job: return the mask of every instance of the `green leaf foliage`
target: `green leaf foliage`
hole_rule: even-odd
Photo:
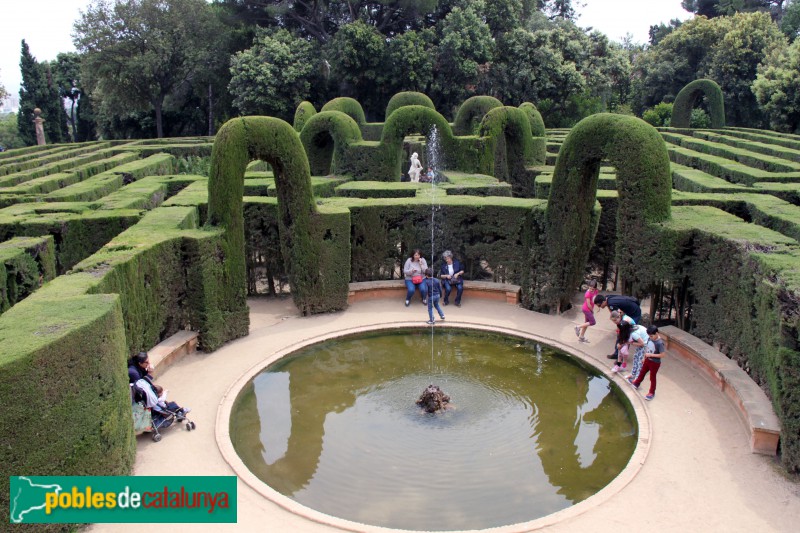
[[[244,173],[249,161],[258,159],[268,162],[274,171],[277,190],[282,254],[288,267],[294,302],[303,314],[326,312],[346,307],[348,290],[349,252],[349,232],[343,230],[342,213],[334,213],[327,217],[319,215],[312,196],[309,165],[299,137],[292,127],[279,119],[268,117],[246,117],[230,121],[218,132],[214,147],[209,188],[208,220],[210,225],[223,227],[225,231],[224,251],[225,255],[224,273],[220,281],[224,296],[223,322],[241,320],[246,314],[246,272],[244,230],[242,205]]]
[[[385,115],[385,120],[388,120],[389,116],[397,109],[404,106],[413,105],[421,105],[436,110],[432,100],[424,93],[409,91],[404,92],[399,92],[390,98],[389,102],[387,105]]]
[[[585,119],[572,129],[562,145],[556,166],[547,208],[547,252],[550,256],[550,282],[544,298],[552,308],[566,309],[575,287],[579,285],[598,223],[594,210],[600,165],[606,158],[617,171],[618,203],[616,255],[621,277],[633,292],[641,291],[666,273],[656,237],[655,225],[670,218],[671,183],[669,161],[664,141],[653,127],[637,118],[613,114],[598,114]]]
[[[297,132],[301,132],[306,123],[311,117],[317,113],[316,109],[312,103],[307,101],[303,101],[296,108],[294,117],[293,126]]]
[[[796,133],[800,128],[800,40],[795,40],[788,49],[777,48],[768,55],[763,63],[759,65],[757,78],[753,83],[752,88],[759,105],[768,118],[770,127],[778,131]]]
[[[671,126],[677,128],[686,128],[691,127],[692,117],[692,112],[698,100],[704,96],[710,113],[711,129],[721,129],[725,127],[725,109],[722,91],[717,83],[709,79],[698,79],[687,84],[678,94],[672,109]]]
[[[316,71],[315,62],[318,52],[312,43],[307,40],[294,36],[284,29],[274,31],[258,30],[249,49],[236,53],[231,60],[229,90],[233,96],[233,103],[240,113],[246,115],[269,115],[288,120],[297,102],[309,98],[311,91],[311,82]]]

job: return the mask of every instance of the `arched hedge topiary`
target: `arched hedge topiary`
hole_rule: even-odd
[[[491,146],[494,159],[494,177],[510,183],[515,196],[528,197],[534,197],[534,182],[525,183],[526,175],[525,169],[526,157],[532,152],[532,139],[530,129],[530,124],[527,114],[519,108],[505,106],[497,108],[493,108],[484,115],[479,128],[479,136],[492,139]]]
[[[495,98],[490,96],[474,96],[465,100],[459,108],[454,121],[453,128],[453,133],[460,136],[476,134],[478,128],[484,116],[488,112],[492,109],[503,106],[502,102]]]
[[[294,117],[293,126],[296,132],[300,132],[311,117],[318,113],[312,103],[307,101],[303,101],[297,106]]]
[[[362,106],[357,100],[349,97],[338,97],[329,101],[322,107],[321,111],[339,111],[344,113],[349,116],[360,126],[366,123],[365,115]]]
[[[410,105],[420,105],[435,110],[435,106],[432,100],[426,95],[420,92],[404,91],[406,92],[400,92],[391,97],[387,105],[385,113],[385,120],[388,120],[389,116],[398,108]]]
[[[544,122],[542,117],[535,105],[529,102],[524,102],[519,107],[527,116],[530,123],[531,134],[533,138],[530,155],[529,153],[525,160],[530,164],[535,165],[543,165],[546,161],[546,131]]]
[[[653,225],[670,219],[671,191],[670,164],[665,142],[655,128],[638,118],[614,114],[602,113],[585,118],[572,129],[562,145],[556,164],[546,214],[546,248],[550,263],[549,294],[542,297],[552,305],[563,311],[583,277],[598,220],[594,211],[600,165],[606,160],[616,167],[618,200],[616,261],[622,278],[634,293],[665,274],[671,266],[667,251],[659,246],[660,233]]]
[[[220,299],[227,306],[223,311],[223,320],[247,320],[245,250],[242,200],[246,165],[252,160],[267,161],[274,170],[279,210],[279,227],[282,254],[288,267],[293,300],[303,315],[343,309],[347,303],[349,275],[349,226],[344,235],[325,226],[325,220],[318,212],[313,198],[308,161],[298,135],[288,123],[273,117],[240,117],[227,122],[217,133],[212,153],[208,205],[208,224],[226,228],[223,244],[224,260],[223,279],[219,289],[227,293]]]
[[[711,122],[711,127],[715,129],[725,128],[725,114],[723,93],[719,85],[711,79],[698,79],[687,84],[678,94],[674,102],[670,126],[678,128],[689,128],[691,124],[691,113],[697,101],[702,95],[706,96]]]
[[[350,116],[338,111],[324,111],[315,115],[309,119],[300,134],[300,138],[308,158],[312,175],[326,175],[339,172],[337,163],[341,160],[348,143],[359,142],[363,139],[358,125]]]

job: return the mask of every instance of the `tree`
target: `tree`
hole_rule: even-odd
[[[769,119],[770,127],[779,131],[794,133],[800,131],[800,40],[795,40],[793,44],[786,49],[779,49],[773,50],[759,67],[757,77],[753,84],[752,88],[759,105]]]
[[[771,51],[785,49],[787,45],[786,38],[767,13],[738,13],[731,18],[731,28],[709,54],[708,76],[719,84],[724,93],[727,123],[735,125],[747,125],[753,127],[763,127],[763,117],[750,86],[756,78],[758,66]]]
[[[780,25],[781,31],[793,42],[800,34],[800,0],[792,0],[786,7],[781,20]]]
[[[6,99],[9,95],[9,94],[4,86],[0,82],[0,102],[1,102]]]
[[[695,14],[711,18],[722,16],[730,16],[737,13],[766,12],[770,14],[774,20],[779,20],[782,15],[784,6],[786,0],[684,0],[680,3],[684,9]]]
[[[284,0],[223,0],[223,4],[240,18],[259,25],[281,27],[297,32],[301,36],[313,38],[321,43],[328,43],[342,27],[360,21],[387,36],[397,35],[411,29],[421,29],[426,21],[430,23],[430,17],[434,17],[433,24],[439,19],[436,14],[445,3],[434,0],[316,0],[312,2],[292,2]]]
[[[497,38],[497,51],[489,72],[488,82],[483,89],[505,102],[514,103],[529,101],[537,105],[548,126],[570,126],[588,114],[608,109],[614,109],[628,100],[630,73],[629,52],[597,31],[588,34],[571,21],[550,21],[540,13],[531,18],[530,30],[518,28]]]
[[[71,130],[71,135],[73,142],[77,142],[77,107],[81,96],[80,81],[80,65],[81,61],[80,56],[76,53],[60,53],[50,65],[53,74],[54,82],[57,88],[59,95],[65,102],[69,101],[69,108],[67,112],[68,120]]]
[[[238,53],[232,58],[230,70],[232,75],[229,90],[234,97],[233,104],[242,114],[275,116],[289,121],[298,103],[309,98],[311,87],[312,74],[318,70],[317,58],[319,54],[314,45],[306,39],[296,37],[283,28],[276,31],[258,30],[251,48]]]
[[[387,46],[384,63],[386,71],[386,86],[388,95],[393,95],[402,91],[415,91],[429,93],[433,82],[434,46],[435,32],[431,29],[416,31],[408,31],[391,39]]]
[[[668,25],[661,23],[658,25],[651,25],[649,29],[649,44],[652,46],[659,44],[663,39],[673,31],[681,26],[682,21],[678,19],[671,19]]]
[[[49,69],[38,63],[32,55],[26,42],[22,39],[20,67],[22,76],[22,81],[19,94],[20,98],[17,124],[20,137],[26,145],[36,145],[36,138],[34,120],[34,109],[38,107],[42,112],[41,117],[45,120],[44,127],[46,140],[51,143],[62,142],[65,121],[63,109]]]
[[[8,113],[10,114],[0,115],[0,146],[6,149],[19,148],[24,147],[25,144],[19,134],[17,123],[17,119],[18,115],[14,113]]]
[[[346,96],[354,98],[360,102],[370,116],[382,116],[387,100],[385,84],[385,63],[386,39],[375,28],[359,21],[341,27],[325,48],[325,54],[330,63],[330,76],[334,86],[338,87],[337,96]]]
[[[163,137],[163,111],[165,99],[183,85],[191,82],[201,71],[209,55],[216,54],[214,37],[219,31],[218,20],[206,0],[133,0],[126,2],[118,0],[112,5],[102,0],[96,0],[74,25],[74,41],[76,48],[84,54],[82,68],[84,83],[88,79],[92,97],[107,116],[123,110],[154,111],[157,137]]]
[[[489,26],[483,20],[484,2],[480,0],[471,0],[464,3],[462,7],[455,7],[438,26],[440,38],[436,56],[436,67],[434,73],[434,101],[440,110],[449,111],[475,93],[483,72],[488,69],[487,63],[493,58],[494,44]]]

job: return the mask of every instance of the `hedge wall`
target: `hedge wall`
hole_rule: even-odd
[[[618,199],[617,236],[617,262],[624,289],[636,293],[644,291],[652,283],[665,277],[671,265],[664,262],[670,251],[661,249],[653,225],[669,219],[671,188],[669,160],[664,142],[657,130],[640,119],[619,115],[604,113],[586,117],[573,128],[562,145],[555,170],[547,210],[547,250],[551,260],[551,277],[547,288],[541,296],[543,307],[566,310],[575,289],[583,277],[598,221],[594,214],[600,165],[606,158],[617,169]]]
[[[365,115],[361,104],[355,99],[347,97],[339,97],[331,100],[322,107],[321,111],[339,111],[351,117],[357,124],[362,125],[366,123]]]
[[[435,106],[433,102],[428,96],[423,93],[419,92],[405,91],[407,92],[400,92],[391,97],[387,105],[385,113],[385,120],[387,120],[392,113],[399,108],[410,105],[420,105],[435,110]]]
[[[340,264],[341,250],[348,248],[348,234],[340,231],[341,213],[333,217],[320,217],[311,190],[309,165],[299,137],[287,123],[271,117],[244,117],[229,121],[219,131],[215,144],[208,187],[208,223],[225,229],[224,257],[224,275],[220,280],[229,317],[242,316],[246,308],[246,267],[242,202],[244,170],[251,159],[266,160],[274,169],[278,198],[281,251],[287,264],[294,302],[303,314],[325,312],[346,307],[349,281]]]
[[[546,159],[546,141],[547,141],[544,122],[540,113],[533,103],[525,102],[518,107],[527,115],[530,124],[531,134],[533,137],[532,142],[531,151],[526,157],[527,163],[531,165],[541,165],[545,163]]]
[[[711,120],[711,128],[720,129],[725,127],[725,120],[724,99],[721,89],[717,83],[709,79],[698,79],[687,84],[677,95],[673,105],[671,126],[677,128],[689,128],[691,123],[691,112],[700,97],[705,95]]]
[[[0,461],[5,472],[0,478],[0,520],[9,524],[9,475],[125,475],[131,472],[135,451],[126,363],[127,354],[121,307],[117,295],[52,296],[41,299],[36,293],[0,316],[0,396],[3,400],[3,415],[0,419]],[[13,529],[33,531],[63,531],[64,525],[38,525]]]
[[[500,180],[510,183],[515,196],[526,197],[534,197],[534,180],[525,180],[528,176],[525,167],[528,159],[533,151],[531,130],[528,116],[525,112],[518,108],[504,106],[491,109],[484,115],[479,128],[479,136],[488,138],[487,148],[492,150],[494,163],[493,176]]]
[[[453,125],[453,134],[461,136],[476,134],[483,118],[489,111],[495,108],[504,106],[501,101],[491,96],[473,96],[464,101],[458,110]]]
[[[309,119],[317,113],[316,109],[311,102],[303,101],[297,106],[294,117],[293,124],[294,129],[298,132],[301,132]]]
[[[309,118],[300,134],[300,139],[309,162],[311,175],[318,175],[340,174],[348,145],[362,141],[361,131],[356,121],[341,111],[324,111]]]
[[[691,306],[690,320],[686,328],[690,333],[714,345],[733,359],[767,390],[781,422],[781,458],[787,470],[800,473],[800,340],[800,269],[800,245],[794,240],[711,207],[673,207],[674,219],[663,226],[666,238],[674,242],[675,256],[671,278],[676,287],[685,286]]]
[[[4,242],[0,242],[0,313],[4,312],[38,288],[41,283],[51,280],[56,276],[55,255],[54,241],[51,235],[44,237],[16,237]]]

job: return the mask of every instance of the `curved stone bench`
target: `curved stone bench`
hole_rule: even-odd
[[[382,280],[376,281],[349,283],[348,303],[372,299],[395,297],[399,300],[403,300],[406,293],[406,288],[403,280]],[[505,302],[514,305],[519,304],[521,287],[517,285],[480,281],[473,281],[465,280],[462,298],[467,299],[485,299]]]
[[[198,332],[187,330],[181,330],[164,340],[148,351],[148,355],[150,362],[153,367],[153,373],[154,379],[165,369],[185,356],[195,351],[198,341]]]
[[[713,347],[699,339],[674,326],[666,326],[658,329],[663,337],[670,356],[678,357],[690,365],[717,386],[736,407],[750,435],[751,452],[769,455],[776,455],[780,434],[780,424],[770,401],[764,392],[752,378],[733,361]]]

